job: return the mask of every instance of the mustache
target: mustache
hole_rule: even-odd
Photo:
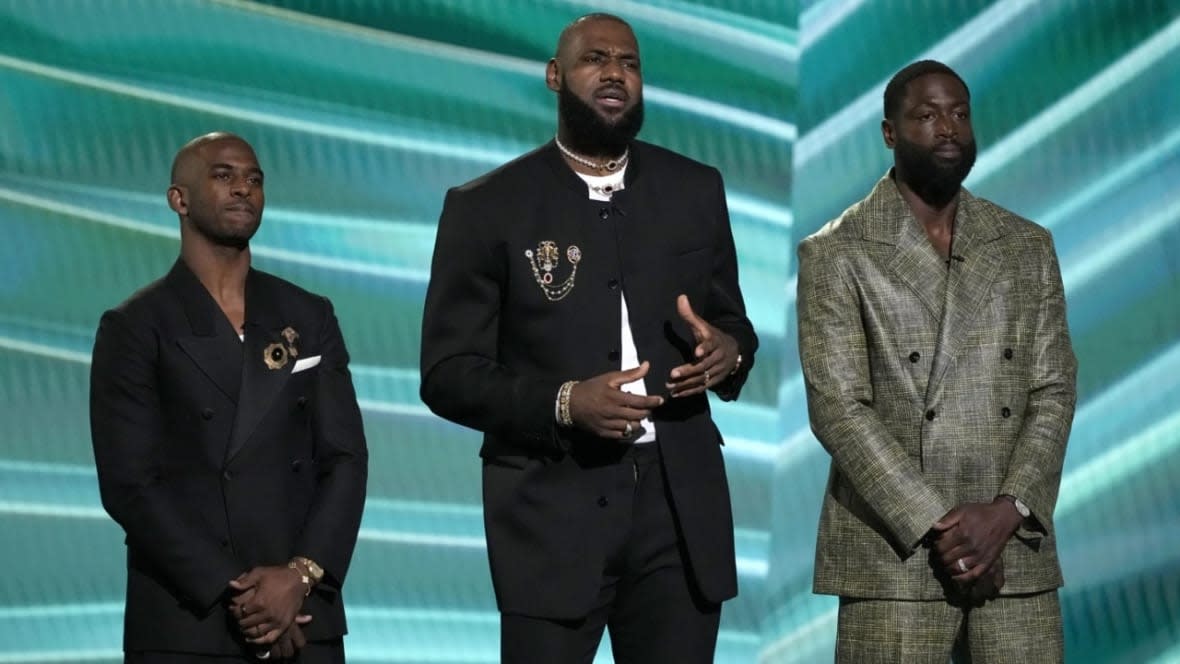
[[[630,96],[626,89],[620,85],[611,83],[602,86],[596,89],[594,93],[594,97],[609,96],[614,96],[624,101],[628,101]]]

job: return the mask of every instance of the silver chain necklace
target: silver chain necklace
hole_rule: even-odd
[[[562,144],[559,138],[555,137],[555,142],[560,151],[567,157],[580,164],[596,170],[605,170],[609,172],[615,172],[622,168],[628,163],[629,155],[629,147],[625,149],[623,155],[617,159],[613,159],[601,163],[592,161],[578,155],[571,151]]]

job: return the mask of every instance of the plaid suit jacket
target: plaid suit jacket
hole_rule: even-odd
[[[937,599],[944,596],[921,542],[933,523],[952,508],[966,502],[989,502],[998,494],[1013,494],[1030,507],[1033,515],[1004,549],[1005,594],[1042,591],[1062,585],[1052,521],[1066,445],[1074,411],[1076,364],[1066,324],[1063,286],[1052,240],[1047,230],[962,190],[955,225],[953,253],[963,259],[946,262],[936,252],[887,173],[867,197],[800,243],[798,289],[799,344],[812,430],[833,459],[818,531],[814,585],[815,593],[894,599]]]

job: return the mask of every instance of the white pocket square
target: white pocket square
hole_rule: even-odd
[[[298,359],[293,366],[292,373],[297,373],[315,367],[321,362],[321,355],[314,356]]]

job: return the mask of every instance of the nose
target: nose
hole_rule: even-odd
[[[600,71],[600,80],[607,81],[622,81],[624,78],[624,72],[622,64],[615,58],[607,58]]]
[[[248,196],[251,192],[254,186],[250,181],[249,177],[235,177],[231,186],[231,193],[236,196]]]
[[[936,126],[936,130],[937,136],[945,138],[956,138],[958,132],[952,117],[944,114],[939,116]]]

